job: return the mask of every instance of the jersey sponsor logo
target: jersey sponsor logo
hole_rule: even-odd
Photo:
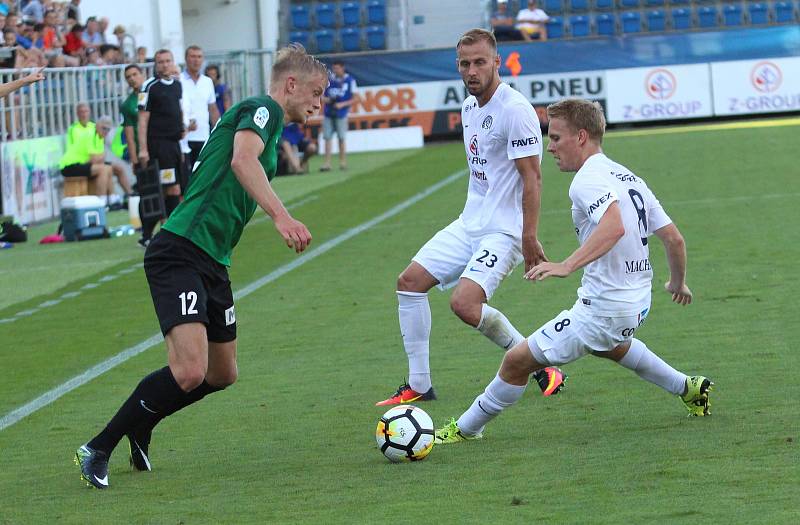
[[[591,204],[587,210],[588,215],[592,215],[594,211],[600,208],[602,204],[610,200],[611,200],[611,194],[610,192],[605,195],[601,197]]]
[[[486,181],[488,180],[486,176],[485,172],[481,171],[471,170],[471,175],[476,179],[482,181]]]
[[[625,262],[626,268],[626,274],[648,271],[652,269],[648,258],[644,258],[646,259],[627,261]]]
[[[269,112],[266,107],[262,106],[257,109],[254,115],[253,120],[254,122],[259,128],[264,129],[269,119]]]
[[[234,306],[231,306],[231,307],[225,310],[225,318],[226,326],[229,326],[235,323],[236,321],[235,317]]]
[[[490,129],[493,123],[493,117],[490,115],[483,120],[481,127],[486,130]]]
[[[478,165],[482,166],[486,164],[487,160],[480,157],[475,156],[470,158],[470,163],[473,165]]]
[[[614,173],[612,170],[611,174],[615,176],[616,178],[622,182],[635,182],[633,183],[639,182],[638,179],[634,175],[625,173]]]
[[[479,155],[479,153],[478,140],[477,135],[473,135],[470,140],[469,146],[469,150],[472,155]]]
[[[534,136],[521,139],[512,139],[511,143],[513,148],[528,146],[533,146],[539,144],[538,138]]]
[[[621,335],[624,337],[628,338],[633,336],[636,329],[637,328],[626,328],[621,331]]]

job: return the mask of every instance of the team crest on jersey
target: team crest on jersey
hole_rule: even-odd
[[[482,124],[482,128],[487,130],[491,128],[493,121],[493,117],[490,115],[483,120]]]
[[[476,156],[479,155],[478,142],[477,135],[473,135],[471,139],[470,138],[469,150],[471,154]]]
[[[261,106],[257,109],[255,113],[253,118],[254,122],[259,128],[263,129],[266,125],[269,119],[269,113],[266,107]]]

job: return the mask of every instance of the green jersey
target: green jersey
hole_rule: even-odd
[[[129,95],[121,105],[120,110],[123,118],[122,127],[133,126],[134,138],[136,145],[136,149],[138,153],[138,102],[139,98],[142,94],[136,91],[134,91]]]
[[[212,131],[198,158],[182,203],[175,209],[163,227],[167,230],[190,240],[217,261],[229,267],[231,252],[240,239],[244,227],[252,217],[258,204],[242,187],[231,168],[235,132],[249,130],[257,133],[264,143],[264,148],[259,160],[270,180],[274,177],[277,165],[277,147],[283,128],[284,111],[274,100],[265,95],[246,99],[230,108],[220,119]]]

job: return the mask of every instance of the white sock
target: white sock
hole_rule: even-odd
[[[484,392],[477,397],[470,408],[456,421],[461,432],[467,435],[475,435],[483,431],[484,426],[506,408],[517,402],[524,393],[526,386],[512,385],[503,381],[498,374],[487,387]]]
[[[399,305],[398,309],[400,329],[404,347],[408,357],[409,367],[409,386],[418,393],[425,393],[432,387],[431,382],[429,360],[429,340],[431,329],[431,313],[427,293],[397,291]]]
[[[683,393],[687,376],[677,371],[655,354],[641,341],[634,338],[627,353],[618,363],[623,366],[634,371],[639,377],[659,386],[672,394],[679,395]]]
[[[517,331],[503,313],[485,303],[482,306],[481,319],[476,329],[497,345],[505,350],[509,350],[525,339],[520,332]]]

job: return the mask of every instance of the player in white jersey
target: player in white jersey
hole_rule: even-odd
[[[573,218],[580,247],[562,262],[542,262],[525,273],[527,279],[538,281],[551,277],[565,277],[583,267],[584,271],[577,302],[506,353],[497,376],[459,419],[436,431],[436,442],[450,443],[481,437],[485,425],[522,396],[530,374],[547,366],[566,364],[589,354],[613,360],[645,379],[680,397],[692,417],[710,415],[709,391],[714,383],[702,376],[688,377],[671,367],[633,336],[649,313],[652,272],[649,259],[648,238],[653,233],[664,243],[671,278],[664,286],[677,304],[691,304],[692,293],[686,284],[686,253],[684,239],[643,180],[603,154],[601,146],[606,123],[600,105],[586,100],[566,99],[548,107],[550,142],[547,149],[554,156],[561,171],[577,172],[569,189]]]
[[[398,278],[397,289],[400,330],[409,364],[409,379],[388,399],[378,402],[378,406],[436,399],[431,381],[429,361],[429,342],[431,318],[427,292],[436,285],[443,289],[456,286],[450,301],[452,312],[506,351],[525,339],[502,313],[487,304],[499,284],[524,259],[526,271],[546,259],[537,237],[541,180],[540,164],[542,151],[540,126],[535,112],[526,98],[499,79],[500,60],[494,35],[482,29],[473,29],[462,35],[457,46],[457,66],[469,94],[462,107],[462,121],[469,176],[467,201],[460,216],[425,244]],[[563,384],[564,376],[560,369],[550,367],[537,373],[535,377],[544,395],[556,394]]]

